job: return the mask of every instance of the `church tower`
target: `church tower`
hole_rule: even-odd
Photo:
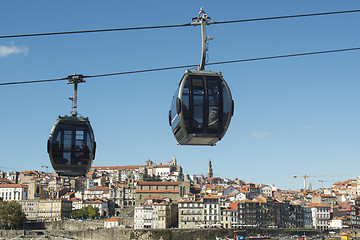
[[[208,164],[207,176],[208,178],[212,178],[213,176],[213,171],[212,166],[210,158]]]

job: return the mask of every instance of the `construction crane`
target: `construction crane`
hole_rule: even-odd
[[[304,180],[304,198],[306,195],[306,179],[310,177],[318,177],[316,176],[302,175],[304,176],[293,176],[293,178],[303,178]]]

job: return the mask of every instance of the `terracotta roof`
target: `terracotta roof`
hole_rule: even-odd
[[[0,178],[0,182],[11,184],[13,184],[13,182],[11,180],[3,178]]]
[[[123,187],[122,188],[127,187],[127,185],[126,184],[118,183],[117,184],[113,184],[113,186]]]
[[[177,190],[136,190],[136,193],[179,193],[179,191]]]
[[[311,203],[307,205],[309,206],[307,207],[324,207],[329,208],[331,207],[323,204],[317,203]]]
[[[109,187],[95,186],[97,187],[94,187],[86,190],[91,191],[109,191]]]
[[[170,182],[154,181],[139,181],[138,180],[137,185],[142,186],[177,186],[181,184],[183,182]]]
[[[27,185],[15,184],[0,184],[0,188],[28,188],[28,187]]]
[[[217,199],[219,198],[211,194],[209,194],[205,196],[204,195],[203,199]]]
[[[112,217],[112,218],[106,220],[103,222],[121,222],[124,221],[116,217]]]
[[[166,167],[167,168],[171,166],[169,165],[156,165],[156,168],[165,168]]]
[[[78,198],[72,198],[70,199],[72,202],[83,201],[82,199]]]
[[[150,168],[150,166],[138,165],[134,165],[136,166],[106,166],[96,167],[92,167],[93,169],[98,170],[131,170],[129,169],[133,170],[141,168]]]

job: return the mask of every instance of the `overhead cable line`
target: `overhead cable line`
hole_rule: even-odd
[[[360,10],[350,10],[346,11],[328,12],[319,13],[307,14],[291,15],[285,16],[271,17],[259,18],[247,19],[239,20],[225,21],[213,22],[213,24],[222,24],[233,23],[248,22],[259,21],[274,20],[278,19],[297,18],[306,17],[317,16],[332,15],[336,14],[340,14],[353,13],[360,12]]]
[[[304,56],[313,55],[343,52],[360,50],[360,47],[352,48],[338,49],[321,51],[311,52],[299,53],[283,55],[271,56],[254,58],[234,60],[218,62],[211,63],[207,63],[207,65],[215,65],[246,62],[265,60],[277,59],[284,58]],[[121,75],[133,74],[151,72],[169,70],[185,68],[190,68],[198,66],[196,65],[181,65],[183,66],[178,66],[159,68],[139,70],[130,71],[113,73],[102,74],[86,76],[82,76],[85,78],[92,78],[112,76]],[[8,82],[0,83],[0,86],[11,85],[27,84],[32,83],[37,83],[52,82],[59,81],[68,80],[68,76],[64,78],[51,79],[39,80],[22,81],[14,82]]]
[[[36,33],[24,34],[8,35],[4,35],[0,36],[0,39],[8,38],[29,37],[47,36],[54,35],[62,35],[77,34],[90,33],[109,32],[120,31],[141,30],[152,29],[173,28],[193,26],[191,23],[186,23],[184,24],[171,25],[153,26],[134,27],[122,28],[100,29],[89,30],[69,31],[58,32]],[[212,24],[222,24],[235,23],[248,22],[261,21],[281,19],[297,18],[306,17],[319,16],[339,14],[343,14],[360,12],[360,10],[347,10],[345,11],[326,12],[318,13],[292,15],[272,17],[259,18],[247,19],[236,20],[224,21],[212,22]]]
[[[192,25],[189,23],[187,24],[172,25],[158,26],[150,26],[138,27],[120,28],[104,29],[86,30],[72,31],[58,32],[38,33],[28,34],[8,35],[0,36],[0,38],[7,38],[28,37],[44,36],[55,35],[59,35],[74,34],[89,33],[108,32],[119,31],[140,30],[151,29],[172,28],[190,26]]]

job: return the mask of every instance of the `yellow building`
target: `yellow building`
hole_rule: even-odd
[[[72,202],[68,200],[64,199],[41,199],[40,201],[39,199],[38,210],[38,221],[59,221],[63,219],[63,218],[67,218],[70,217],[70,213],[72,209]]]

